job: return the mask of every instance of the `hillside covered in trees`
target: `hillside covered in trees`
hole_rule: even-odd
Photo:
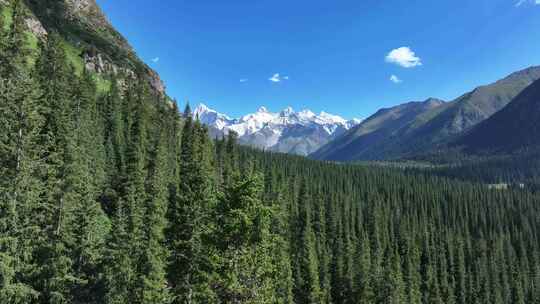
[[[300,304],[347,303],[449,303],[523,304],[540,302],[540,195],[528,190],[495,191],[482,184],[440,177],[427,171],[408,172],[395,169],[318,162],[299,157],[262,152],[238,146],[234,134],[214,141],[188,107],[182,111],[151,86],[145,67],[136,68],[133,73],[97,74],[87,68],[77,69],[66,50],[64,33],[50,31],[45,39],[29,40],[27,17],[31,12],[24,1],[9,1],[9,10],[2,10],[0,45],[0,262],[0,303],[18,304],[111,303],[296,303]]]

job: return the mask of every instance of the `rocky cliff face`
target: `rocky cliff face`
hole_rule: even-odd
[[[27,18],[28,29],[39,39],[46,39],[49,32],[56,31],[64,37],[66,41],[78,51],[78,55],[87,69],[99,74],[116,74],[120,73],[129,77],[138,73],[143,75],[157,94],[165,96],[165,86],[158,74],[142,61],[136,54],[125,38],[115,30],[94,0],[23,0],[31,12]],[[10,5],[8,0],[0,0],[2,5]]]

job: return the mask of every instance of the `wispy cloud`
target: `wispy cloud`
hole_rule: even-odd
[[[517,7],[519,7],[525,4],[529,4],[540,5],[540,0],[518,0],[515,5]]]
[[[277,83],[281,82],[285,80],[289,80],[289,76],[281,76],[280,73],[275,73],[270,79],[269,77],[269,81],[276,83]]]
[[[395,75],[391,75],[390,80],[391,81],[396,84],[402,83],[403,82],[399,77]]]
[[[156,63],[160,61],[160,58],[158,57],[156,57],[150,60],[154,63]]]
[[[245,78],[244,78],[239,80],[241,81],[239,82],[244,83],[249,81],[249,79]]]
[[[422,65],[421,58],[417,57],[414,51],[413,51],[408,47],[402,47],[395,49],[388,53],[386,57],[386,62],[396,64],[405,68],[411,68]]]

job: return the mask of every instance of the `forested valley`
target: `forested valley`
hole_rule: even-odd
[[[482,183],[439,176],[429,171],[396,169],[314,161],[301,157],[259,151],[237,145],[233,132],[226,138],[211,139],[205,126],[192,116],[188,105],[180,111],[175,102],[153,91],[141,73],[111,75],[107,89],[100,88],[95,74],[86,70],[77,73],[67,58],[61,35],[53,32],[33,50],[28,44],[24,21],[25,7],[15,0],[9,24],[0,24],[0,61],[0,303],[13,304],[113,303],[283,303],[316,304],[320,303],[503,304],[540,303],[540,195],[526,189],[492,190]]]

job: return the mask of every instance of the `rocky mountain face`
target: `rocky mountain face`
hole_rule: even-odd
[[[347,120],[337,116],[323,112],[317,115],[309,110],[296,112],[290,107],[278,113],[274,113],[262,106],[256,113],[249,114],[237,119],[233,119],[202,104],[195,109],[193,114],[203,123],[209,126],[212,137],[219,137],[227,134],[232,131],[238,134],[240,143],[265,150],[302,155],[308,155],[318,149],[323,145],[360,123],[359,119]]]
[[[373,160],[395,159],[414,156],[432,151],[447,144],[505,107],[514,98],[527,87],[540,78],[540,67],[532,67],[527,69],[514,73],[503,79],[489,85],[479,87],[450,102],[444,103],[440,101],[431,99],[422,103],[411,103],[380,111],[355,128],[344,134],[312,155],[316,159],[340,161]]]
[[[445,102],[438,99],[432,98],[422,102],[416,101],[407,103],[390,108],[382,109],[367,119],[361,124],[333,140],[310,156],[317,159],[348,160],[352,160],[361,157],[371,151],[378,153],[388,141],[392,139],[397,132],[411,124],[420,115],[434,109],[444,106]]]
[[[71,56],[71,60],[76,62],[75,66],[85,66],[88,70],[103,76],[114,74],[131,77],[136,74],[141,75],[146,79],[156,94],[165,96],[165,87],[157,73],[140,60],[125,38],[115,30],[94,0],[23,0],[28,9],[27,20],[28,29],[37,39],[45,40],[50,32],[58,32],[65,41],[66,52]],[[11,3],[6,0],[0,0],[3,11]]]
[[[491,154],[500,153],[508,153],[516,150],[533,149],[538,149],[540,146],[540,79],[528,87],[514,99],[511,103],[488,119],[479,124],[453,143],[454,146],[461,146],[466,153],[487,153]]]

